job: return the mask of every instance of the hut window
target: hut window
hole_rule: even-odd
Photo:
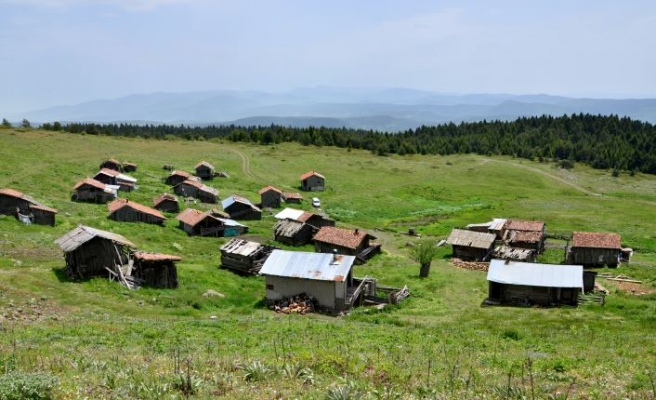
[[[272,284],[266,284],[266,289],[269,290],[274,290],[274,285]]]

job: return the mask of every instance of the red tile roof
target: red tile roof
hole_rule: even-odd
[[[2,188],[4,189],[0,189],[0,194],[3,194],[12,197],[19,198],[23,198],[24,194],[23,193],[13,189],[7,188]]]
[[[572,241],[572,247],[600,248],[617,249],[621,249],[621,238],[619,234],[609,233],[581,232],[573,232]]]
[[[195,209],[189,208],[183,211],[176,216],[176,219],[186,224],[191,226],[195,226],[203,220],[208,217],[213,218],[207,213]]]
[[[314,171],[310,171],[300,176],[300,180],[304,180],[312,176],[316,176],[324,179],[326,178],[322,175]]]
[[[323,226],[314,237],[313,240],[351,249],[355,249],[364,241],[367,236],[372,237],[372,236],[361,230],[346,229],[334,227]]]
[[[268,185],[260,190],[258,193],[260,195],[267,192],[272,190],[273,191],[277,193],[282,194],[282,191],[272,186]]]
[[[164,220],[167,218],[157,210],[123,198],[119,198],[108,204],[108,208],[111,214],[124,207],[129,207],[136,211],[156,217]]]
[[[515,220],[514,220],[508,220],[504,228],[507,230],[526,231],[537,231],[541,232],[544,230],[545,224],[544,222],[540,221]]]
[[[88,185],[99,189],[104,190],[106,185],[103,183],[94,179],[90,178],[85,178],[74,186],[73,190],[77,190],[79,188],[84,185]]]
[[[133,253],[134,258],[139,260],[146,261],[180,261],[181,257],[177,256],[157,253],[150,253],[138,251]]]

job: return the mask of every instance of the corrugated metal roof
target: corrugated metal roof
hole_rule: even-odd
[[[493,259],[490,263],[487,276],[488,281],[506,284],[543,287],[568,288],[583,288],[583,267],[580,265],[567,265],[545,264],[506,261],[497,259]]]
[[[298,220],[305,212],[306,211],[290,208],[285,208],[285,209],[278,213],[274,216],[276,219],[287,219]]]
[[[359,229],[347,229],[330,226],[323,226],[313,238],[313,240],[325,243],[352,249],[356,249],[367,237],[374,239],[376,238]]]
[[[210,215],[199,210],[188,208],[180,212],[175,218],[188,225],[192,226],[196,225],[207,217],[214,218],[214,217]]]
[[[224,210],[231,206],[232,204],[236,203],[240,203],[246,205],[250,207],[254,210],[260,211],[260,209],[254,205],[247,199],[241,196],[236,195],[232,195],[221,201],[222,202],[222,206]]]
[[[239,222],[232,219],[223,218],[217,217],[212,217],[222,222],[226,226],[244,227],[248,227],[246,225],[239,223]]]
[[[79,189],[82,185],[87,185],[103,190],[105,189],[105,184],[101,182],[91,178],[85,178],[74,186],[73,190],[75,190]]]
[[[335,255],[328,253],[297,252],[281,250],[274,250],[267,259],[260,271],[260,275],[266,275],[304,279],[341,282],[345,280],[352,268],[355,258],[354,256],[340,255]]]
[[[83,225],[79,225],[71,231],[54,241],[65,252],[75,251],[78,247],[96,237],[101,237],[105,239],[131,247],[137,247],[121,235],[89,227]]]
[[[494,218],[492,221],[484,223],[479,223],[469,224],[466,226],[468,229],[476,227],[486,228],[493,231],[498,231],[502,230],[507,221],[508,220],[504,219]]]
[[[587,232],[573,232],[572,241],[572,247],[596,248],[621,249],[621,238],[619,234],[609,233]]]
[[[458,229],[453,229],[449,237],[446,242],[447,244],[451,245],[485,249],[489,249],[495,241],[496,237],[494,234]]]

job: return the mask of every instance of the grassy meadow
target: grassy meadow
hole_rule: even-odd
[[[55,227],[22,224],[10,216],[0,216],[0,399],[186,399],[655,399],[656,387],[656,176],[622,174],[618,177],[577,164],[573,170],[556,169],[553,163],[474,155],[381,157],[362,151],[284,144],[265,146],[217,141],[151,140],[9,129],[0,130],[0,188],[14,188],[59,211]],[[366,229],[383,243],[383,253],[355,270],[357,276],[375,276],[383,286],[408,286],[412,296],[400,305],[379,310],[360,308],[343,317],[278,315],[263,307],[264,285],[261,277],[242,277],[221,269],[219,249],[226,239],[187,237],[171,214],[164,226],[109,221],[106,205],[71,202],[73,184],[96,173],[101,162],[110,157],[137,163],[138,190],[119,195],[150,206],[154,197],[166,191],[164,163],[189,172],[201,159],[230,174],[208,184],[220,190],[220,199],[236,193],[259,203],[257,191],[268,183],[286,191],[298,191],[299,175],[313,169],[326,176],[328,189],[320,194],[322,209],[341,226]],[[575,230],[616,232],[622,235],[623,244],[636,250],[631,264],[609,272],[642,281],[632,285],[598,279],[610,292],[604,305],[588,304],[575,308],[529,308],[481,307],[487,295],[486,273],[456,268],[449,262],[450,248],[443,248],[426,279],[419,279],[419,266],[408,258],[409,227],[425,237],[446,238],[452,228],[496,217],[545,220],[549,234],[566,235]],[[142,288],[134,292],[104,278],[72,283],[63,273],[63,254],[53,241],[80,223],[123,235],[141,250],[179,255],[177,290]],[[247,221],[252,239],[272,242],[273,211],[264,213],[261,221]],[[561,262],[565,254],[552,248],[541,258],[545,262]],[[225,297],[203,297],[210,288]],[[310,194],[306,193],[303,208],[310,210]],[[34,389],[16,395],[19,386]],[[212,206],[199,204],[191,206],[207,210]]]

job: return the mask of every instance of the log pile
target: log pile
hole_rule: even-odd
[[[304,293],[289,298],[277,301],[270,305],[270,309],[277,313],[290,314],[298,314],[303,315],[307,313],[315,312],[316,308],[315,301],[310,295]]]
[[[482,262],[464,261],[460,259],[456,258],[452,258],[453,265],[459,268],[487,272],[489,267],[489,262]]]

